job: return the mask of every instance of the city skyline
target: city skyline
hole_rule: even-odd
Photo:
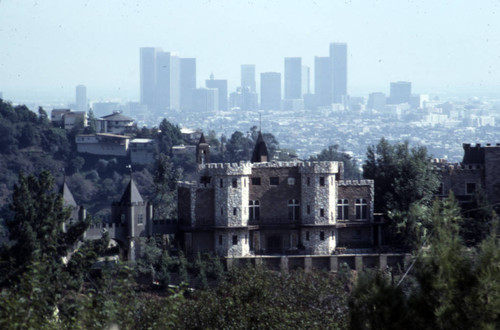
[[[348,46],[348,91],[350,95],[366,95],[371,92],[389,92],[389,83],[393,81],[412,81],[415,93],[440,93],[447,92],[494,93],[500,91],[500,21],[498,17],[500,5],[499,1],[485,1],[479,6],[466,1],[434,2],[427,0],[417,2],[345,1],[286,1],[234,3],[221,0],[194,4],[181,1],[137,3],[82,1],[63,3],[48,0],[43,2],[27,1],[20,3],[0,2],[0,39],[5,46],[0,49],[0,89],[5,98],[17,101],[32,99],[73,99],[75,85],[86,85],[89,99],[106,99],[139,100],[139,58],[137,48],[153,45],[197,60],[197,86],[201,87],[210,73],[228,81],[228,90],[232,92],[239,83],[240,65],[247,63],[256,65],[256,75],[265,72],[282,72],[283,57],[301,57],[303,65],[313,68],[315,56],[327,56],[329,42],[345,42]]]

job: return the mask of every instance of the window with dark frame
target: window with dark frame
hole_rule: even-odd
[[[288,219],[291,220],[298,220],[300,217],[300,209],[299,200],[298,200],[293,199],[288,201]]]
[[[325,213],[323,208],[320,208],[320,217],[324,217]]]
[[[349,217],[349,207],[348,200],[346,199],[338,199],[337,206],[337,219],[340,220],[347,220]]]
[[[260,218],[260,202],[257,200],[250,200],[249,203],[249,220],[259,220]]]
[[[237,188],[238,184],[237,186],[237,179],[232,179],[232,188]]]
[[[233,215],[236,216],[237,214],[237,208],[233,208]]]
[[[232,238],[232,243],[233,245],[237,245],[238,243],[238,237],[237,235],[233,235]]]
[[[310,240],[309,231],[306,231],[306,240],[309,241]]]
[[[219,245],[222,245],[223,243],[223,239],[222,235],[219,235]]]
[[[223,179],[220,179],[220,188],[223,188]]]
[[[311,208],[310,205],[307,205],[307,213],[309,216],[311,212]]]
[[[261,178],[259,177],[252,177],[251,180],[252,185],[261,185]]]
[[[323,241],[325,240],[325,234],[322,230],[320,233],[320,240]]]
[[[307,177],[307,186],[310,186],[310,177]]]
[[[270,184],[271,186],[275,186],[279,185],[279,177],[270,177]]]
[[[476,183],[466,183],[466,194],[469,195],[473,195],[476,191]]]
[[[356,199],[355,206],[356,214],[355,219],[358,220],[367,220],[367,203],[366,199]]]
[[[321,186],[325,186],[325,178],[324,177],[320,177],[319,180],[319,185]]]

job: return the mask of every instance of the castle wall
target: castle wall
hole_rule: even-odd
[[[361,221],[356,219],[356,199],[365,199],[367,202],[367,219],[362,221],[373,222],[373,216],[374,206],[373,202],[374,198],[374,184],[373,180],[343,180],[337,182],[338,188],[338,199],[348,199],[348,217],[347,221]]]
[[[488,196],[490,203],[496,203],[500,202],[500,147],[497,143],[497,146],[485,147],[485,190]]]

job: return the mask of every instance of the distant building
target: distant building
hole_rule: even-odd
[[[67,130],[71,130],[76,125],[80,123],[85,127],[88,126],[87,117],[87,113],[84,111],[76,111],[69,109],[53,109],[51,112],[51,120],[54,125],[63,128]]]
[[[367,106],[368,109],[374,109],[372,110],[383,111],[386,106],[386,96],[384,93],[378,92],[373,92],[375,93],[370,93],[369,96]]]
[[[228,93],[227,80],[215,79],[214,78],[213,74],[210,74],[210,79],[205,81],[206,87],[209,88],[216,88],[218,91],[218,110],[225,111],[229,110],[228,109]]]
[[[92,109],[95,116],[100,116],[117,111],[120,109],[120,104],[117,102],[93,102],[92,105]]]
[[[284,68],[284,99],[302,99],[302,64],[301,57],[286,57],[284,60],[285,65]]]
[[[96,132],[101,133],[106,133],[122,135],[123,134],[133,134],[136,130],[136,126],[133,119],[129,117],[124,115],[120,111],[115,111],[110,115],[104,116],[96,120]]]
[[[310,94],[310,69],[308,66],[304,65],[302,65],[301,74],[301,97],[306,94]]]
[[[185,111],[191,111],[193,106],[193,90],[196,89],[196,58],[179,58],[180,70],[180,110]]]
[[[316,105],[320,107],[329,106],[332,102],[332,89],[331,66],[331,62],[330,57],[321,57],[315,56],[315,101]]]
[[[281,73],[275,72],[267,72],[265,73],[261,73],[260,84],[261,90],[260,94],[261,100],[261,104],[260,108],[264,110],[279,110],[281,106]]]
[[[347,96],[347,43],[330,43],[330,54],[332,78],[332,95],[334,103],[343,103],[345,104]]]
[[[251,64],[243,64],[245,65],[241,65],[241,88],[243,89],[248,88],[251,92],[256,92],[255,68],[255,65]]]
[[[426,103],[429,102],[429,96],[424,94],[412,94],[410,97],[409,103],[412,109],[421,109],[425,108]]]
[[[78,135],[74,138],[77,146],[77,152],[82,153],[86,153],[95,155],[112,156],[119,156],[124,157],[128,156],[130,137],[127,136],[105,133],[97,133],[99,134]]]
[[[157,48],[149,47],[140,48],[140,100],[141,104],[147,105],[149,109],[153,109],[155,105],[156,85],[156,56]]]
[[[155,155],[157,151],[157,146],[156,141],[152,139],[148,139],[136,138],[137,139],[132,139],[129,143],[130,159],[132,164],[138,164],[143,165],[152,164],[155,159]]]
[[[391,104],[410,103],[411,91],[411,82],[401,81],[397,81],[399,82],[391,82],[390,85],[390,92],[389,103]]]
[[[87,91],[85,86],[83,85],[80,85],[76,86],[76,110],[81,111],[88,111]]]
[[[214,112],[218,110],[218,89],[214,88],[200,88],[193,90],[193,107],[196,112]]]
[[[257,93],[253,92],[248,88],[243,89],[238,87],[237,91],[231,93],[229,98],[230,108],[238,108],[242,110],[249,111],[258,109],[258,97]]]
[[[156,79],[155,100],[156,106],[155,111],[163,112],[169,110],[179,110],[180,106],[180,69],[179,58],[176,54],[168,52],[157,52],[156,57]]]

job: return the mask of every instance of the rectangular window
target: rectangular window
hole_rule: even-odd
[[[357,229],[358,230],[354,230],[352,238],[353,236],[353,239],[361,239],[361,230]]]
[[[324,217],[324,215],[325,213],[323,208],[320,208],[320,217]]]
[[[310,215],[311,210],[310,205],[307,205],[307,214]]]
[[[442,183],[440,183],[438,190],[438,195],[444,195],[444,184]]]
[[[355,205],[356,215],[355,219],[358,220],[367,220],[367,203],[366,199],[356,199]]]
[[[223,243],[223,239],[222,235],[219,235],[219,245],[222,245]]]
[[[467,183],[466,186],[466,194],[469,195],[473,195],[475,193],[476,189],[476,183]]]
[[[270,177],[270,185],[275,186],[279,185],[279,177]]]
[[[337,206],[337,219],[340,220],[348,220],[349,216],[349,207],[348,200],[346,199],[338,199]]]
[[[249,203],[249,220],[259,220],[260,218],[260,202],[257,200],[250,200]]]
[[[320,240],[323,241],[325,240],[325,234],[322,230],[320,233]]]
[[[220,179],[220,188],[223,188],[223,179]]]
[[[321,186],[325,186],[325,178],[324,177],[320,177],[319,180],[319,185]]]
[[[237,235],[233,235],[232,238],[232,243],[233,245],[237,245],[238,243],[238,237]]]
[[[143,224],[143,214],[138,214],[138,224]]]
[[[252,185],[261,185],[261,178],[259,177],[252,177],[251,179]]]
[[[310,177],[307,177],[307,186],[310,186]]]
[[[237,188],[237,179],[232,179],[232,188]]]
[[[310,239],[309,235],[309,231],[306,231],[306,240],[309,241]]]
[[[237,214],[237,208],[233,208],[233,215],[236,216]]]
[[[299,200],[289,200],[288,203],[288,219],[291,220],[298,220],[300,217],[299,210],[300,212],[299,205]]]

